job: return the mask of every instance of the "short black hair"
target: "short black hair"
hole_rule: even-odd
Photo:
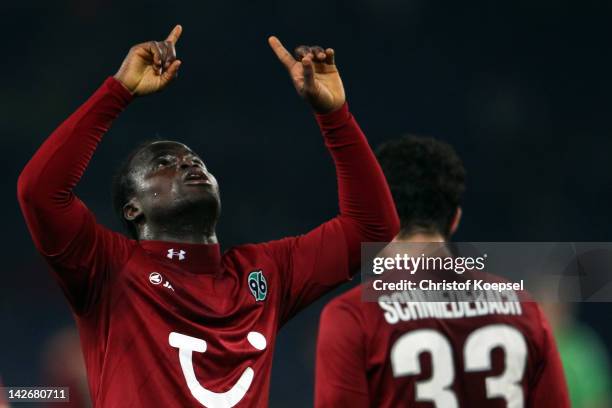
[[[138,232],[134,223],[127,220],[124,215],[123,210],[124,205],[135,195],[136,191],[133,179],[131,175],[134,158],[143,150],[161,139],[157,138],[148,140],[142,143],[129,154],[120,165],[113,177],[111,189],[112,200],[113,208],[122,225],[130,237],[134,239],[138,239]]]
[[[428,137],[408,135],[385,143],[377,148],[377,156],[392,193],[401,223],[400,234],[404,236],[421,231],[433,233],[440,233],[446,237],[450,235],[451,224],[457,208],[461,203],[465,187],[465,169],[461,160],[452,146],[447,143]]]

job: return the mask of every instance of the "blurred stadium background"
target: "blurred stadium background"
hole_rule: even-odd
[[[110,176],[123,157],[143,139],[158,136],[181,140],[199,151],[220,183],[224,210],[218,232],[223,247],[301,233],[334,215],[337,210],[334,172],[313,119],[265,42],[268,34],[276,34],[290,47],[307,42],[335,47],[350,105],[373,145],[407,132],[434,136],[451,142],[463,158],[468,172],[468,187],[458,241],[612,241],[612,168],[609,161],[612,150],[612,46],[612,3],[600,1],[561,2],[549,0],[479,1],[393,0],[172,2],[78,1],[3,2],[0,6],[3,62],[0,66],[0,129],[5,150],[0,165],[3,223],[0,298],[0,376],[4,385],[49,385],[53,381],[77,381],[81,372],[72,359],[79,351],[70,329],[72,322],[67,304],[32,245],[15,197],[17,175],[43,139],[117,68],[131,44],[163,37],[175,22],[185,27],[178,49],[183,63],[179,79],[165,93],[136,101],[122,116],[101,145],[77,192],[105,225],[120,228],[110,208]],[[307,407],[312,405],[314,349],[318,318],[324,299],[290,322],[279,334],[271,387],[271,407]],[[581,304],[576,310],[577,322],[588,331],[588,343],[602,346],[598,358],[604,378],[612,343],[611,303]]]

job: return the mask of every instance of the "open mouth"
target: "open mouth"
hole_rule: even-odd
[[[203,172],[199,171],[188,171],[183,178],[184,183],[187,184],[203,184],[210,185],[212,184],[208,178]]]

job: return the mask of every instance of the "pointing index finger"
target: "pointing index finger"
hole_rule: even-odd
[[[268,43],[278,58],[283,64],[287,69],[291,69],[291,67],[297,62],[293,57],[282,44],[278,38],[274,36],[270,36],[268,39]]]
[[[170,33],[167,38],[166,41],[176,44],[176,43],[180,37],[182,32],[182,26],[180,25],[176,25]]]

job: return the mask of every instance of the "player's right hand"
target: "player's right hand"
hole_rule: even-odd
[[[133,95],[140,96],[150,94],[164,89],[176,76],[181,63],[176,57],[175,45],[181,35],[182,27],[178,24],[170,33],[165,41],[150,41],[133,46],[124,60],[114,78],[121,82]]]

